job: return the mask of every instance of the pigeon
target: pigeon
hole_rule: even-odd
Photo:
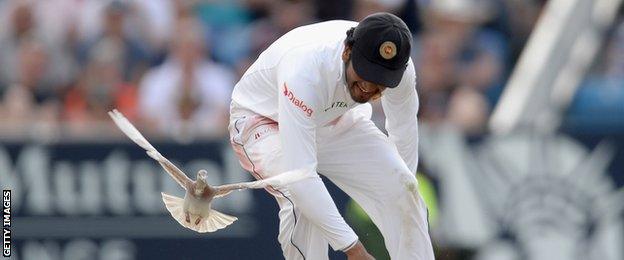
[[[237,218],[214,210],[211,206],[213,199],[223,197],[236,190],[265,188],[269,186],[276,188],[283,187],[291,183],[305,179],[313,176],[314,171],[303,169],[294,170],[282,173],[272,177],[257,181],[237,183],[217,186],[211,186],[207,181],[207,171],[203,170],[198,170],[195,182],[191,180],[186,174],[158,152],[136,128],[119,112],[116,109],[108,113],[120,130],[139,146],[146,150],[147,155],[158,162],[164,169],[182,188],[186,190],[184,198],[181,198],[161,192],[162,199],[167,209],[173,218],[182,226],[200,233],[213,232],[228,226],[237,220]]]

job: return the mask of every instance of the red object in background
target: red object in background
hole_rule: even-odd
[[[97,119],[101,117],[106,117],[105,113],[100,115],[98,109],[94,109],[89,102],[87,91],[81,87],[75,87],[68,91],[65,97],[63,108],[64,108],[62,119],[68,121],[87,121],[91,119]],[[104,112],[115,108],[124,114],[128,118],[132,120],[137,120],[138,114],[137,108],[138,98],[137,100],[138,92],[137,88],[135,85],[127,83],[120,83],[115,87],[115,91],[111,95],[112,102],[108,107],[101,110]]]

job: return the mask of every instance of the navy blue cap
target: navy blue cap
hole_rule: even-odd
[[[352,48],[351,57],[354,70],[364,80],[390,88],[396,87],[400,82],[407,65],[410,56],[412,37],[407,25],[398,17],[389,13],[382,12],[369,15],[360,22],[353,32],[353,38],[354,42]]]

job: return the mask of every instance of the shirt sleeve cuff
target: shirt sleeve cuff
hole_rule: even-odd
[[[359,240],[360,239],[356,236],[355,240],[349,244],[345,247],[344,247],[341,249],[335,251],[340,251],[345,252],[349,250],[355,246]]]

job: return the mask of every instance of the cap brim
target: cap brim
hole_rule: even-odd
[[[393,88],[398,86],[402,78],[407,66],[395,70],[389,69],[378,64],[368,61],[364,56],[354,49],[351,53],[351,59],[353,68],[359,77],[367,81],[390,88]]]

